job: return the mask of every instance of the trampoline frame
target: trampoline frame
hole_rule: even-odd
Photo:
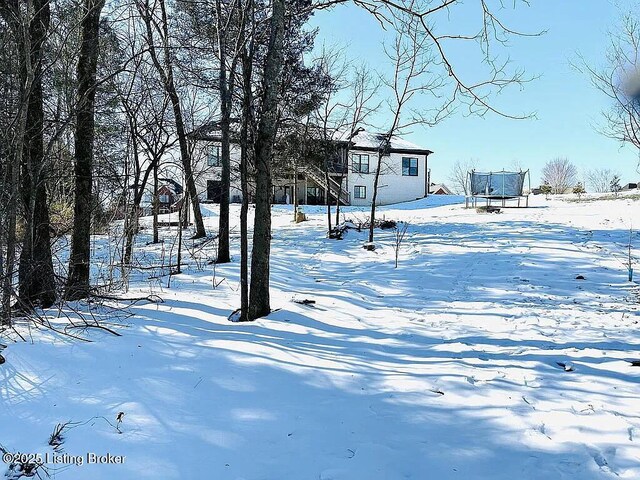
[[[465,195],[465,208],[477,208],[478,204],[478,199],[485,199],[486,207],[492,206],[492,201],[499,200],[501,207],[505,208],[509,207],[518,208],[528,208],[528,198],[531,191],[531,183],[529,170],[516,172],[511,172],[504,170],[497,172],[492,172],[482,173],[490,178],[493,174],[503,174],[503,193],[504,191],[504,174],[517,174],[523,176],[521,195],[515,195],[486,194],[482,195],[478,194]],[[471,188],[471,180],[474,173],[476,173],[475,169],[467,172],[467,184],[470,192]],[[528,193],[526,195],[523,193],[525,180],[528,179]],[[507,205],[506,202],[512,200],[517,201],[517,205]],[[520,205],[522,200],[524,200],[524,205]]]

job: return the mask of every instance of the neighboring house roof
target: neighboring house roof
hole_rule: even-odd
[[[638,183],[628,183],[623,186],[622,185],[622,190],[631,190],[638,189]]]
[[[163,183],[163,186],[167,186],[171,191],[173,194],[177,195],[181,195],[183,192],[183,188],[181,184],[174,180],[170,178],[162,178],[160,179]]]
[[[440,194],[451,195],[452,193],[451,191],[446,185],[442,184],[431,184],[429,188],[429,193],[432,194]]]

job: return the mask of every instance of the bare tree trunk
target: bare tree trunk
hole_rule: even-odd
[[[1,308],[0,315],[0,332],[2,331],[4,326],[11,326],[10,298],[9,299],[9,308],[6,312],[4,309],[4,295],[3,295]],[[3,286],[4,288],[5,274],[5,266],[4,245],[5,235],[0,235],[0,279],[2,279]],[[4,233],[4,229],[6,226],[6,218],[2,218],[2,233]],[[6,181],[3,181],[2,187],[6,186]]]
[[[153,168],[154,183],[153,194],[153,203],[152,207],[153,211],[153,243],[158,243],[159,241],[158,221],[159,209],[159,199],[158,190],[159,186],[158,175],[158,159],[156,159],[156,162]]]
[[[177,264],[176,271],[173,273],[179,274],[183,272],[181,272],[182,252],[183,228],[184,228],[183,224],[183,220],[187,208],[187,204],[184,200],[179,210],[178,235],[178,239]]]
[[[328,165],[325,169],[326,193],[327,216],[328,226],[328,237],[331,233],[332,229],[331,213],[330,190],[330,178],[328,170]],[[339,192],[338,195],[339,198]]]
[[[218,236],[218,250],[216,263],[226,263],[230,262],[229,221],[229,212],[230,168],[230,114],[229,95],[226,91],[221,97],[221,109],[222,113],[221,130],[221,162],[222,166],[221,177],[221,187]]]
[[[30,59],[30,67],[33,71],[33,80],[29,97],[25,138],[26,155],[23,156],[21,185],[26,221],[24,236],[19,265],[19,298],[24,305],[39,305],[45,308],[51,306],[56,298],[56,293],[50,239],[50,225],[46,186],[47,172],[43,141],[44,119],[42,77],[42,50],[49,26],[50,18],[49,0],[33,0],[33,15],[29,27],[29,34],[31,46]]]
[[[77,70],[78,83],[75,140],[75,185],[74,218],[66,296],[70,301],[86,297],[90,289],[90,246],[92,193],[95,126],[95,113],[96,73],[99,50],[99,16],[106,0],[85,0],[82,15],[82,38]]]
[[[340,195],[339,193],[336,199],[336,208],[335,223],[336,227],[340,223],[339,219],[340,209]],[[341,190],[342,188],[342,184],[344,179],[344,175],[342,173],[339,179],[339,186]]]
[[[0,324],[11,326],[13,283],[15,268],[17,237],[17,207],[19,199],[19,170],[22,163],[25,150],[25,138],[30,91],[33,80],[33,69],[31,68],[30,43],[28,35],[22,35],[23,29],[28,28],[24,25],[19,23],[18,16],[7,11],[5,5],[1,4],[0,13],[7,23],[11,25],[17,42],[17,48],[20,58],[21,70],[20,101],[13,143],[13,158],[7,162],[6,171],[6,181],[5,185],[8,190],[8,201],[6,211],[6,251],[3,276],[2,293],[2,316],[0,320]]]
[[[160,159],[157,157],[152,160],[151,164],[147,166],[142,176],[139,168],[140,164],[138,150],[138,145],[136,127],[134,122],[130,120],[132,147],[136,171],[134,175],[134,192],[128,215],[125,221],[125,246],[123,258],[123,262],[126,267],[131,264],[134,239],[139,230],[139,222],[140,208],[146,187],[152,171],[157,174],[158,163]]]
[[[123,263],[125,267],[129,267],[131,265],[133,253],[133,245],[135,236],[138,230],[138,218],[139,210],[137,205],[134,203],[130,206],[125,223],[125,248],[123,258]]]
[[[380,175],[382,166],[382,155],[379,151],[378,156],[378,162],[374,179],[371,210],[370,213],[370,221],[368,241],[371,244],[374,240],[374,230],[376,207],[377,198],[379,179]]]
[[[230,179],[230,131],[233,83],[232,78],[234,74],[233,69],[228,73],[227,68],[227,30],[223,24],[221,2],[220,0],[216,0],[217,38],[220,65],[219,68],[218,83],[220,94],[221,126],[221,162],[222,166],[221,177],[221,192],[219,210],[218,247],[216,263],[230,263],[229,240],[229,201]]]
[[[8,182],[9,196],[9,200],[6,211],[6,250],[2,290],[2,316],[0,324],[11,326],[11,314],[13,291],[13,282],[15,267],[15,258],[17,238],[17,234],[16,230],[19,172],[23,148],[22,143],[22,139],[24,135],[26,119],[26,108],[21,108],[18,123],[16,154],[14,158],[8,162],[6,171]]]
[[[135,123],[135,119],[130,118],[129,123],[131,134],[131,148],[133,155],[135,168],[134,179],[134,189],[132,202],[128,206],[128,212],[125,219],[124,226],[125,242],[123,258],[123,264],[125,268],[131,265],[133,244],[134,238],[137,232],[138,222],[138,212],[141,195],[139,195],[139,189],[144,190],[145,185],[140,185],[139,157],[138,150],[137,135]],[[127,182],[129,177],[127,175]]]
[[[277,131],[277,117],[278,95],[280,89],[283,58],[284,21],[285,17],[285,0],[273,0],[272,14],[270,22],[271,30],[264,70],[262,108],[256,141],[255,154],[256,174],[255,213],[251,271],[249,314],[249,321],[270,314],[269,270],[271,233],[271,192],[272,188],[271,163],[275,138]]]
[[[294,178],[293,205],[294,209],[293,207],[294,222],[298,221],[297,220],[298,204],[298,193],[297,195],[298,187],[298,176],[297,163],[294,159]]]
[[[251,120],[252,94],[252,44],[249,51],[245,51],[242,58],[243,86],[243,101],[241,135],[241,158],[240,171],[241,179],[242,201],[240,215],[240,236],[241,243],[240,248],[241,252],[240,279],[241,299],[240,316],[239,321],[248,321],[249,301],[248,256],[248,220],[249,194],[248,175],[249,157],[252,151],[249,140],[249,128]]]

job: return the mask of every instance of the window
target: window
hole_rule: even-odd
[[[220,203],[222,194],[222,182],[214,180],[207,180],[207,200],[216,203]]]
[[[320,205],[324,204],[324,189],[317,187],[307,187],[307,204],[312,205]]]
[[[354,198],[359,199],[366,199],[366,186],[354,186]]]
[[[159,194],[159,202],[162,203],[169,203],[169,195],[165,194],[161,194],[160,196]]]
[[[352,158],[353,166],[353,172],[360,173],[369,173],[369,154],[353,154]]]
[[[418,176],[418,158],[411,158],[403,157],[402,162],[402,176]]]
[[[220,159],[220,146],[214,145],[209,147],[207,156],[207,160],[208,166],[218,167],[221,166]]]

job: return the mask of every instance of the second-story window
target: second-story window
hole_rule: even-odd
[[[208,166],[217,167],[221,166],[220,147],[219,145],[213,145],[209,147],[207,155],[207,162]]]
[[[369,173],[369,154],[353,154],[352,157],[353,168],[353,172],[358,173]]]

